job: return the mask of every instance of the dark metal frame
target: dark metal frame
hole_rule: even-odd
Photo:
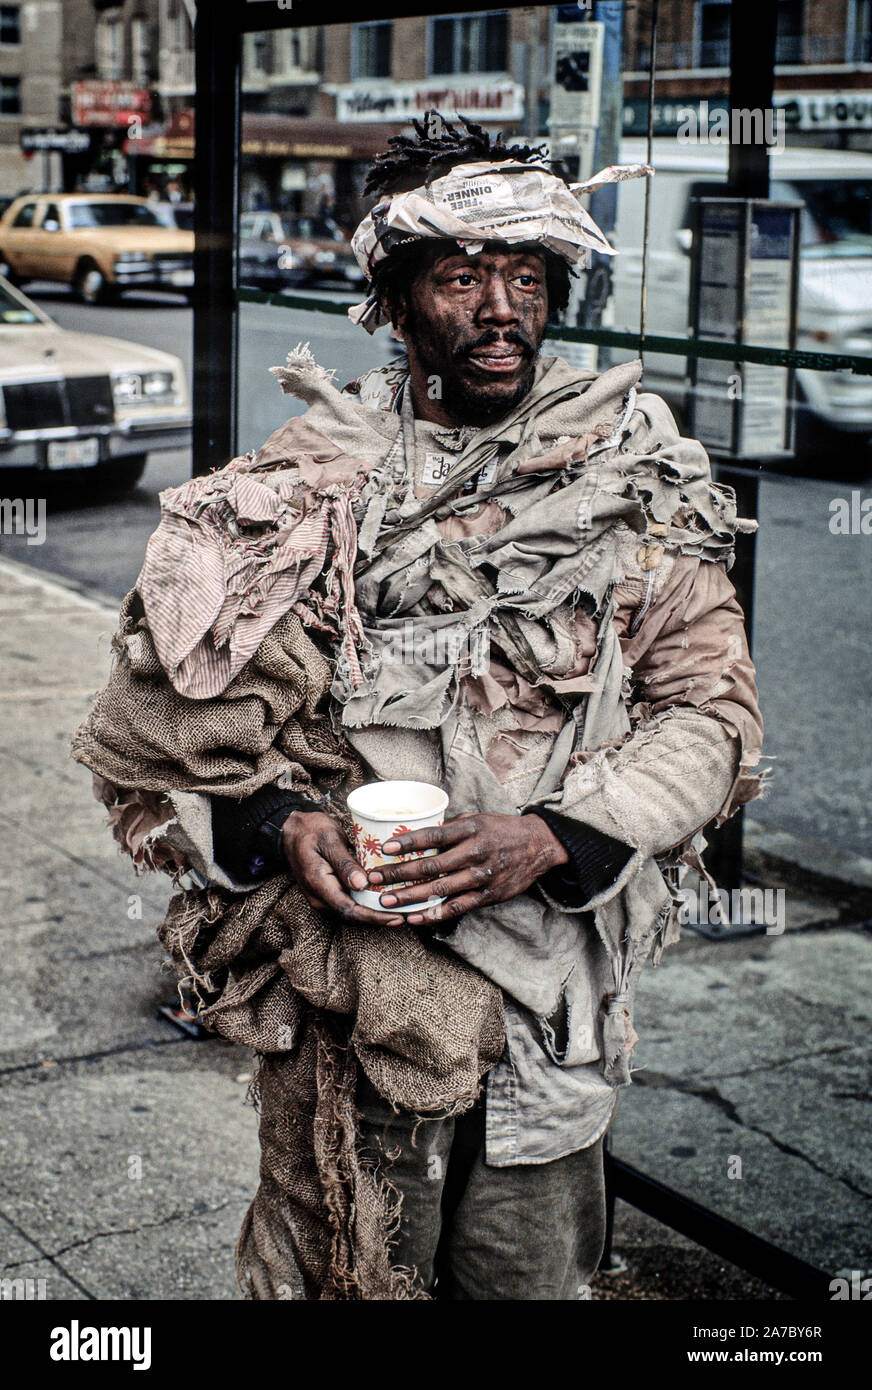
[[[195,287],[193,414],[194,473],[204,473],[224,465],[234,451],[238,302],[273,302],[287,307],[343,314],[346,307],[323,301],[234,290],[234,257],[240,145],[240,42],[245,32],[312,24],[312,13],[281,9],[275,0],[222,0],[221,5],[199,5],[196,28]],[[620,1198],[793,1297],[827,1298],[829,1276],[676,1192],[607,1152],[605,1156],[610,1234],[615,1198]],[[673,354],[872,374],[872,359],[772,349],[618,333],[613,331],[561,328],[558,336],[575,341]],[[757,4],[732,6],[730,106],[764,108],[771,105],[774,69],[776,0],[757,0]],[[768,157],[763,147],[730,147],[729,187],[733,196],[766,198],[768,194]],[[717,869],[723,882],[733,881],[741,860],[741,827],[738,815],[717,833],[720,838]],[[715,473],[725,472],[737,490],[740,513],[757,516],[758,471],[721,465]],[[749,544],[740,554],[732,574],[750,626],[753,598],[753,550]],[[370,0],[366,20],[421,14],[420,0],[401,5],[387,0]],[[431,0],[428,13],[455,13],[464,8],[464,0]],[[467,8],[476,8],[476,0],[466,0]]]
[[[609,1215],[604,1270],[608,1272],[615,1199],[624,1201],[778,1290],[796,1299],[829,1300],[831,1276],[695,1202],[614,1156],[606,1149],[604,1156],[607,1207]]]

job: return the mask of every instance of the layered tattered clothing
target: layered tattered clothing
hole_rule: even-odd
[[[301,349],[275,374],[308,408],[248,457],[162,496],[164,519],[152,540],[138,588],[154,652],[177,693],[192,702],[220,700],[244,674],[260,642],[285,615],[297,615],[329,660],[333,730],[371,778],[411,777],[444,785],[450,812],[523,813],[546,807],[625,844],[629,855],[616,881],[571,910],[537,886],[509,901],[471,911],[433,947],[471,965],[501,990],[506,1047],[487,1058],[487,1163],[542,1163],[594,1143],[610,1123],[618,1087],[630,1081],[633,993],[644,960],[659,955],[676,931],[670,866],[697,861],[700,828],[756,795],[761,726],[742,616],[726,574],[739,522],[730,489],[714,486],[702,446],[681,438],[660,398],[636,394],[638,362],[595,376],[548,356],[539,361],[532,390],[510,414],[489,429],[450,431],[414,419],[403,366],[368,374],[342,394]],[[135,823],[135,849],[143,859],[168,856],[226,894],[252,891],[214,862],[208,832],[207,795],[238,795],[276,781],[299,785],[277,745],[249,747],[247,776],[222,786],[220,776],[189,781],[183,791],[126,783],[104,728],[81,755],[102,777],[101,792],[121,825]],[[323,803],[341,814],[341,785]],[[309,788],[326,794],[317,770],[309,769]]]

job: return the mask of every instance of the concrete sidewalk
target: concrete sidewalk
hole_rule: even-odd
[[[248,1051],[219,1039],[194,1043],[156,1016],[156,1007],[174,998],[174,977],[165,971],[155,932],[170,890],[164,878],[137,878],[109,835],[85,771],[68,758],[69,738],[107,677],[115,608],[17,565],[0,562],[0,749],[6,793],[0,813],[4,899],[0,985],[0,1276],[44,1281],[47,1299],[235,1299],[232,1249],[258,1177],[256,1117],[244,1100],[252,1062]],[[691,933],[640,989],[637,1085],[622,1098],[613,1147],[617,1155],[825,1268],[866,1268],[870,1192],[861,1065],[868,1052],[870,940],[854,921],[856,902],[849,888],[815,897],[807,888],[787,891],[788,931],[782,936],[709,943]],[[593,1298],[771,1298],[774,1292],[619,1202],[614,1246],[630,1263],[625,1274],[596,1277]],[[743,1159],[742,1180],[727,1176],[730,1157]]]

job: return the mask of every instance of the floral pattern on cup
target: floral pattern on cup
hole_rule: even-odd
[[[356,822],[353,822],[352,827],[357,859],[363,868],[368,870],[385,863],[406,862],[423,856],[414,850],[403,854],[385,855],[383,851],[383,843],[388,842],[403,834],[410,833],[410,827],[403,825],[395,826],[382,842]],[[436,852],[427,850],[427,855]]]

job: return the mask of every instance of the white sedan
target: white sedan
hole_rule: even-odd
[[[189,447],[191,432],[191,411],[184,369],[178,356],[124,340],[63,329],[22,293],[0,277],[0,468],[87,471],[114,488],[133,487],[143,473],[150,451]]]

